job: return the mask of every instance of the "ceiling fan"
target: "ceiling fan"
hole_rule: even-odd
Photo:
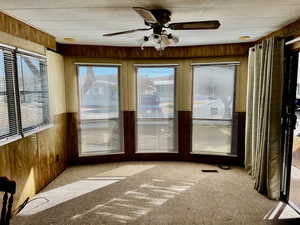
[[[135,29],[119,32],[113,33],[103,34],[103,36],[112,36],[126,34],[135,32],[140,31],[144,31],[153,30],[152,34],[148,36],[144,36],[140,43],[143,50],[143,46],[150,41],[154,44],[154,47],[158,50],[164,50],[165,47],[178,43],[179,41],[178,37],[175,36],[168,32],[167,29],[176,30],[199,30],[216,29],[220,26],[220,22],[218,20],[202,21],[187,22],[177,23],[169,23],[171,19],[171,12],[166,9],[151,9],[151,10],[139,7],[132,7],[144,20],[146,26],[149,26],[146,28]]]

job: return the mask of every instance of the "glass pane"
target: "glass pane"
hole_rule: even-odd
[[[192,152],[197,153],[201,152],[205,153],[224,154],[233,154],[231,151],[231,134],[234,94],[234,87],[235,65],[204,65],[202,66],[194,66],[193,71],[193,107]]]
[[[83,153],[89,153],[104,154],[111,153],[120,152],[120,138],[118,134],[120,130],[119,122],[118,119],[110,120],[94,120],[91,119],[87,120],[81,120],[81,144]]]
[[[231,119],[232,117],[233,106],[234,86],[234,82],[235,66],[217,65],[211,65],[207,66],[194,66],[194,79],[193,83],[194,87],[193,94],[193,118],[210,119]]]
[[[47,76],[46,65],[38,58],[31,57],[22,55],[18,55],[17,58],[18,72],[19,70],[18,76],[21,108],[22,124],[23,130],[29,130],[36,127],[44,124],[48,124],[49,120],[49,116],[48,109],[49,105],[48,90],[48,80]]]
[[[139,119],[137,124],[138,128],[138,150],[141,150],[143,152],[176,152],[176,149],[174,149],[174,140],[173,136],[174,128],[174,120],[158,119]]]
[[[175,90],[175,67],[139,67],[137,70],[137,152],[177,152],[174,137],[174,108],[175,98],[174,94]]]
[[[192,139],[193,141],[192,146],[193,152],[221,153],[225,153],[227,154],[231,153],[231,121],[203,120],[193,120],[193,135]]]
[[[105,154],[121,152],[121,129],[119,115],[119,88],[118,81],[119,71],[118,67],[92,66],[79,66],[78,69],[79,89],[80,97],[80,130],[81,154]]]

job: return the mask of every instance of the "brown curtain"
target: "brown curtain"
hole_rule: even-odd
[[[245,165],[246,169],[255,180],[255,189],[261,193],[265,194],[272,199],[279,199],[280,195],[281,172],[282,160],[281,137],[281,109],[283,78],[283,54],[284,44],[283,40],[278,40],[273,37],[255,46],[249,50],[248,73],[247,105],[246,114]]]

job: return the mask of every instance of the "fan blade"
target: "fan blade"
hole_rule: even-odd
[[[137,7],[133,7],[134,10],[148,23],[158,23],[157,19],[155,17],[150,10],[144,9],[146,8]]]
[[[113,33],[103,34],[103,36],[113,36],[118,35],[131,33],[139,31],[147,31],[153,28],[142,28],[140,29],[136,29],[125,31]]]
[[[191,22],[175,23],[169,24],[169,28],[173,30],[191,30],[212,29],[216,29],[220,26],[220,22],[216,20],[212,21],[205,21]]]

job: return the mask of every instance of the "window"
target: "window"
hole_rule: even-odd
[[[43,57],[28,53],[24,53],[15,48],[0,45],[0,139],[1,143],[19,138],[29,131],[38,131],[41,127],[49,124],[49,109],[47,66],[46,59]]]
[[[233,154],[231,151],[231,139],[232,119],[234,103],[234,85],[236,66],[233,64],[225,64],[221,65],[201,65],[193,66],[193,103],[192,116],[193,120],[192,139],[192,152],[197,153],[204,152],[202,153],[225,154]]]
[[[120,116],[119,97],[119,66],[107,66],[85,65],[78,65],[79,100],[80,100],[79,112],[80,128],[80,142],[81,146],[80,151],[81,155],[87,155],[110,154],[122,152],[122,121]]]
[[[46,59],[34,57],[23,54],[17,53],[18,80],[19,84],[19,90],[21,110],[22,126],[24,132],[26,132],[40,127],[49,124],[49,108],[48,89],[47,68]]]
[[[176,138],[174,138],[176,129],[175,126],[175,72],[176,72],[175,67],[148,67],[137,67],[137,152],[145,153],[146,152],[177,152]]]

